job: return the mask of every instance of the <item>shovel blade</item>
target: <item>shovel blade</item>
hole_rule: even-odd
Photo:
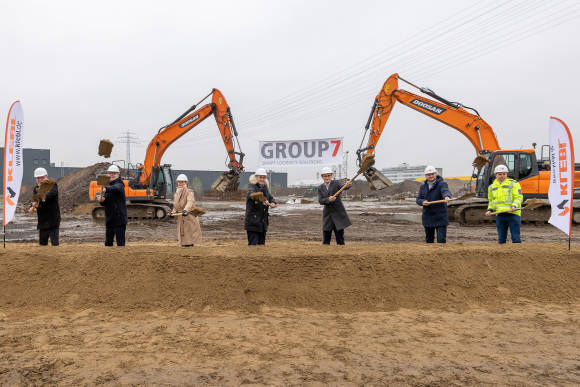
[[[216,181],[212,184],[211,188],[217,191],[222,192],[232,192],[237,190],[239,185],[239,174],[232,171],[228,171],[220,175]]]
[[[363,174],[367,180],[370,186],[371,190],[380,190],[389,187],[393,185],[391,181],[374,167],[370,167]]]

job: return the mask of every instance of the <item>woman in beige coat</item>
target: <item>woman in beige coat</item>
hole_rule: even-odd
[[[178,240],[182,247],[190,247],[200,242],[202,237],[200,224],[196,216],[190,213],[195,207],[194,191],[188,188],[188,180],[186,175],[180,174],[177,178],[177,190],[174,197],[173,211],[172,212],[177,215],[176,217]]]

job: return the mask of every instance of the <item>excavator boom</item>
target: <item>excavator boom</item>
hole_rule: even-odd
[[[498,141],[492,128],[479,115],[468,112],[461,104],[450,102],[438,96],[429,89],[420,88],[421,91],[443,102],[435,101],[398,88],[398,80],[402,79],[395,73],[388,78],[376,97],[366,130],[371,123],[372,127],[366,148],[359,150],[373,153],[396,102],[400,103],[443,123],[457,130],[467,138],[475,149],[477,154],[492,152],[500,149]]]
[[[230,170],[220,177],[221,182],[216,189],[221,190],[237,190],[237,182],[239,175],[243,170],[243,159],[244,155],[241,151],[236,151],[237,137],[237,133],[230,109],[222,93],[217,89],[213,89],[211,93],[213,101],[196,110],[196,105],[194,105],[172,123],[161,128],[149,144],[146,151],[146,155],[139,178],[139,184],[144,188],[149,187],[152,182],[152,174],[159,168],[163,156],[167,149],[177,140],[210,116],[214,116],[227,152],[229,161],[227,166]],[[235,157],[239,155],[239,160]]]

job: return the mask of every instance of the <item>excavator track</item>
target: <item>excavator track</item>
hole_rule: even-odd
[[[136,222],[146,220],[167,220],[170,218],[171,208],[169,203],[133,203],[127,202],[127,214],[129,222]],[[95,222],[105,222],[105,209],[101,206],[96,206],[92,212],[92,217]]]
[[[483,224],[491,224],[495,223],[495,217],[486,217],[485,214],[487,207],[487,200],[474,198],[476,199],[470,200],[460,201],[449,203],[448,210],[449,220],[452,222],[457,222],[463,226],[475,226]],[[551,213],[551,208],[547,200],[545,204],[533,209],[522,209],[522,224],[535,224],[540,225],[548,223]],[[574,203],[573,224],[580,224],[580,203]]]

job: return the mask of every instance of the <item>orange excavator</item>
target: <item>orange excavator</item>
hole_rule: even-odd
[[[493,169],[500,164],[506,165],[509,171],[508,176],[519,181],[525,199],[547,199],[549,187],[550,172],[549,145],[542,146],[539,160],[536,154],[536,142],[531,149],[504,150],[500,148],[497,138],[492,128],[479,114],[477,110],[457,102],[452,102],[438,95],[430,89],[417,86],[401,77],[397,74],[393,74],[387,79],[375,99],[357,155],[360,163],[364,153],[371,154],[375,152],[377,144],[396,102],[400,103],[455,129],[465,136],[475,149],[477,156],[473,162],[474,171],[472,177],[476,179],[475,197],[469,200],[455,200],[448,205],[450,220],[468,225],[490,221],[489,217],[483,217],[487,203],[488,186],[494,181]],[[533,210],[522,211],[522,220],[529,222],[547,222],[551,213],[549,202],[545,200],[539,204],[537,200]],[[379,189],[383,188],[375,170],[365,174],[372,188]],[[435,100],[424,97],[399,88],[399,80],[417,89]],[[575,189],[580,189],[580,164],[575,164]],[[580,212],[575,211],[573,218],[575,223],[580,223]],[[369,138],[366,147],[362,147],[367,134]],[[380,185],[375,184],[378,178]]]
[[[237,132],[230,109],[223,94],[217,89],[213,89],[209,94],[196,104],[191,107],[171,123],[160,128],[147,147],[145,159],[143,164],[138,164],[135,178],[124,180],[128,214],[129,219],[165,219],[171,211],[171,200],[173,196],[173,175],[169,164],[161,164],[162,157],[171,144],[209,117],[214,116],[227,152],[229,170],[225,172],[213,183],[212,188],[219,191],[234,191],[238,189],[240,173],[244,170],[243,165],[244,153],[241,151]],[[100,193],[102,187],[95,181],[91,181],[90,186],[90,199],[95,200]],[[92,215],[95,220],[104,219],[104,207],[98,206],[93,209]],[[211,102],[196,110],[197,106],[210,96],[212,96]]]

